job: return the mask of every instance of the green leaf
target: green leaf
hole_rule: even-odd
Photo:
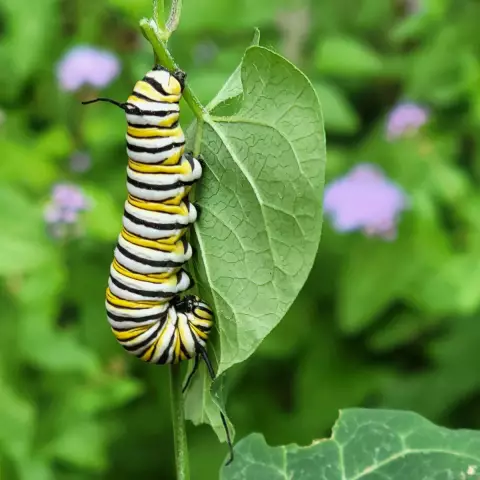
[[[219,439],[226,441],[225,431],[221,419],[217,402],[223,406],[225,403],[223,388],[224,378],[222,375],[215,384],[215,394],[218,402],[214,401],[210,392],[211,381],[204,364],[200,364],[198,373],[194,378],[189,388],[185,403],[185,408],[188,413],[188,418],[194,425],[209,424],[215,432]],[[232,438],[234,437],[234,426],[227,420]]]
[[[419,283],[412,293],[412,297],[417,305],[425,311],[431,313],[443,315],[456,314],[473,314],[480,305],[480,293],[477,287],[480,281],[480,262],[478,252],[459,254],[454,256],[443,264],[437,266],[436,270],[428,277],[428,281]]]
[[[241,72],[242,63],[240,63],[217,94],[206,107],[208,111],[213,111],[222,104],[242,95],[243,91],[242,87]],[[250,45],[253,46],[258,46],[260,41],[260,31],[255,28],[254,36]]]
[[[2,235],[0,235],[0,276],[7,276],[32,271],[41,264],[48,262],[54,252],[52,246],[44,233],[44,226],[39,207],[18,191],[10,187],[0,186],[0,203],[2,207],[0,211],[0,222],[2,226]]]
[[[340,325],[345,332],[355,333],[366,327],[374,321],[376,317],[390,302],[398,297],[418,271],[416,263],[411,261],[413,247],[408,235],[403,232],[395,242],[387,242],[375,239],[359,239],[358,243],[351,248],[342,269],[340,276],[337,297],[337,305]]]
[[[415,413],[399,411],[352,409],[341,412],[330,439],[314,441],[311,446],[303,447],[293,444],[276,447],[269,447],[261,434],[253,434],[240,441],[235,449],[237,455],[231,466],[223,467],[220,476],[221,480],[263,479],[276,480],[292,479],[311,480],[404,480],[463,479],[476,478],[480,469],[480,432],[465,430],[451,430],[436,426]]]
[[[69,427],[64,431],[53,441],[46,448],[47,452],[59,460],[66,462],[78,467],[81,467],[96,471],[100,471],[104,469],[107,463],[106,454],[106,450],[108,439],[110,435],[106,426],[86,420],[88,421],[78,421]]]
[[[194,244],[200,254],[194,263],[201,293],[214,309],[219,333],[219,374],[249,357],[285,314],[306,280],[314,261],[320,237],[322,218],[321,206],[325,158],[325,142],[320,104],[312,86],[306,77],[284,58],[263,47],[250,47],[244,57],[241,70],[244,99],[241,108],[234,116],[220,118],[206,114],[201,150],[206,162],[204,177],[197,190],[197,201],[201,210],[201,219],[195,225]],[[198,418],[198,414],[187,410],[188,418]],[[198,403],[203,399],[191,393]],[[214,383],[217,392],[221,379]],[[217,395],[215,403],[221,403]]]
[[[207,166],[203,180],[199,186],[197,199],[202,213],[200,221],[195,224],[197,247],[201,255],[201,289],[207,292],[215,308],[220,334],[221,354],[219,360],[219,373],[251,355],[271,329],[281,320],[303,285],[313,264],[321,232],[321,205],[325,156],[324,134],[320,106],[314,90],[304,75],[285,59],[263,47],[252,47],[247,50],[242,66],[242,81],[246,95],[241,110],[233,117],[206,116],[202,146],[202,150]]]
[[[379,74],[382,70],[382,61],[379,55],[367,45],[355,39],[347,37],[339,37],[335,36],[326,38],[317,50],[315,62],[318,69],[324,74],[331,74],[337,76],[344,76],[349,78],[370,76]]]
[[[34,436],[35,411],[31,404],[25,399],[21,397],[0,377],[0,443],[1,451],[6,453],[20,463],[26,459],[29,455]]]
[[[341,90],[333,85],[325,82],[320,83],[315,83],[315,87],[321,103],[325,122],[326,131],[333,131],[341,133],[355,133],[358,129],[360,122],[357,113]]]

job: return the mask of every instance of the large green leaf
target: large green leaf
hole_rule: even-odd
[[[236,447],[236,460],[229,466],[223,467],[220,478],[224,480],[258,480],[262,479],[319,480],[446,480],[477,479],[480,471],[480,432],[461,430],[456,431],[436,426],[418,415],[410,412],[381,410],[352,409],[341,412],[330,439],[314,441],[308,448],[292,445],[269,447],[261,434],[253,434],[242,440]]]
[[[194,265],[201,295],[214,307],[219,334],[220,349],[217,353],[219,374],[249,357],[284,315],[301,289],[312,267],[320,238],[322,219],[321,209],[325,158],[325,140],[320,105],[314,89],[306,77],[288,61],[268,49],[255,46],[248,48],[243,60],[241,71],[243,102],[239,111],[227,118],[206,114],[201,148],[206,164],[203,178],[197,191],[197,200],[201,210],[200,220],[195,225],[194,243],[199,254]],[[208,388],[211,382],[199,380],[206,388],[192,389],[187,416],[197,422],[208,420],[211,400]],[[217,395],[222,382],[221,378],[215,385]]]
[[[252,47],[247,50],[242,66],[244,101],[240,111],[229,117],[206,116],[202,144],[202,150],[207,166],[198,191],[197,201],[201,209],[201,217],[195,228],[197,247],[201,255],[201,289],[207,293],[215,308],[220,335],[219,373],[248,358],[273,327],[280,321],[303,285],[313,264],[321,232],[321,207],[325,153],[323,126],[319,103],[314,90],[305,76],[285,59],[265,48]]]

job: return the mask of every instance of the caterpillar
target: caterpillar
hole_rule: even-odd
[[[124,205],[122,228],[117,240],[110,269],[105,303],[108,322],[117,341],[129,353],[146,362],[158,364],[174,364],[194,358],[194,365],[182,391],[187,389],[198,367],[200,357],[204,361],[211,378],[215,380],[215,374],[207,353],[206,345],[214,316],[210,307],[196,295],[187,295],[181,298],[181,294],[193,286],[193,280],[183,267],[192,256],[192,248],[185,236],[190,225],[196,221],[198,214],[195,205],[189,201],[188,195],[193,184],[202,177],[202,162],[185,150],[185,137],[179,122],[180,109],[179,104],[185,85],[185,73],[179,70],[172,72],[157,64],[139,80],[125,103],[102,97],[83,102],[87,104],[102,101],[111,103],[125,111],[127,123],[126,146],[128,161],[126,172],[127,198]],[[220,411],[230,453],[228,464],[233,461],[233,448],[225,417]]]

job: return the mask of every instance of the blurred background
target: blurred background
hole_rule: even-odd
[[[228,411],[240,437],[261,430],[270,444],[305,443],[328,435],[339,409],[358,407],[411,409],[440,424],[451,427],[480,428],[480,201],[479,182],[480,71],[479,2],[472,0],[235,0],[185,0],[180,27],[171,40],[171,49],[200,99],[207,104],[237,65],[257,26],[262,30],[261,44],[281,52],[308,74],[323,104],[328,146],[324,231],[314,270],[290,312],[256,352],[232,377]],[[139,18],[152,15],[151,0],[0,0],[0,251],[0,476],[6,480],[174,478],[167,369],[143,364],[121,351],[107,327],[104,309],[104,291],[125,197],[124,115],[109,104],[82,108],[80,101],[99,94],[124,101],[136,80],[150,68],[153,54],[137,28]],[[192,479],[215,479],[226,452],[209,427],[189,427]],[[187,125],[192,115],[185,110],[182,124]]]

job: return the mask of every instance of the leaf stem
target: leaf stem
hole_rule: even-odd
[[[182,391],[182,380],[180,364],[171,364],[170,369],[171,408],[174,438],[175,461],[176,467],[176,480],[190,480],[188,452],[184,413],[184,401]]]
[[[156,57],[163,66],[173,71],[178,68],[172,56],[167,48],[165,40],[162,35],[154,25],[154,22],[145,19],[140,20],[140,27],[145,37],[151,44]],[[184,89],[183,94],[183,98],[198,120],[203,119],[204,113],[204,108],[187,83]]]

